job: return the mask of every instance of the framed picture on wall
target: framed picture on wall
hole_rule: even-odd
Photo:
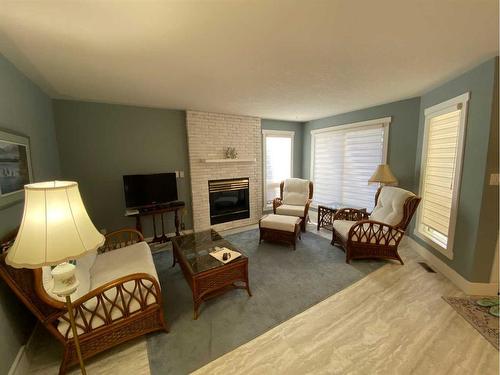
[[[29,138],[25,136],[20,135],[0,130],[0,209],[24,199],[24,185],[31,183],[33,179],[30,154]]]

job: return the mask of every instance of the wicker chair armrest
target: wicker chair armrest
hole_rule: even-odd
[[[282,199],[278,197],[279,198],[274,198],[273,201],[273,213],[276,214],[276,208],[282,205],[283,204]]]
[[[348,242],[360,244],[361,243],[384,246],[397,246],[403,237],[404,231],[394,226],[382,222],[371,220],[360,220],[350,228],[348,236]]]
[[[345,220],[354,221],[367,220],[369,216],[366,212],[366,211],[353,208],[344,208],[337,210],[332,219],[332,221],[339,220]]]
[[[99,248],[99,252],[101,253],[113,250],[131,245],[139,242],[144,241],[144,237],[142,233],[132,228],[125,228],[110,233],[105,236],[105,242],[103,246]]]
[[[152,275],[145,273],[135,273],[111,281],[91,291],[72,303],[76,323],[80,335],[89,333],[95,330],[112,324],[122,319],[145,310],[152,305],[158,306],[162,306],[162,299],[161,290],[158,282]],[[66,308],[57,318],[61,321],[67,321],[67,329],[63,336],[68,340],[71,331]]]
[[[305,205],[304,212],[304,217],[307,217],[310,206],[312,202],[312,199],[308,199]]]

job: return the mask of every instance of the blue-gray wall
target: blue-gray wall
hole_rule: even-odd
[[[141,174],[170,172],[181,170],[185,172],[185,177],[177,179],[179,199],[187,202],[187,209],[182,217],[186,228],[192,228],[191,196],[185,112],[177,110],[158,109],[119,105],[63,100],[54,100],[53,105],[61,162],[61,170],[65,179],[78,181],[86,207],[95,225],[110,231],[135,225],[135,219],[124,217],[125,206],[122,176],[129,174]],[[174,232],[173,215],[166,215],[166,231]],[[146,236],[152,235],[150,221],[142,227]]]
[[[498,114],[498,99],[494,95],[496,79],[497,59],[492,59],[421,96],[419,128],[414,187],[417,189],[419,184],[421,155],[424,127],[424,109],[470,91],[463,166],[454,243],[454,257],[452,261],[413,235],[413,238],[469,281],[476,282],[489,282],[490,274],[498,231],[498,186],[489,186],[489,173],[498,173],[498,138]]]
[[[305,123],[303,138],[304,142],[303,147],[303,155],[302,174],[304,178],[310,178],[311,148],[311,130],[380,118],[392,116],[389,133],[389,143],[387,161],[398,180],[401,187],[412,190],[414,187],[414,173],[416,149],[416,141],[418,133],[419,110],[420,106],[420,97],[400,101],[377,106],[312,121]]]
[[[294,132],[293,159],[293,177],[300,178],[302,177],[302,159],[303,137],[304,123],[300,122],[284,121],[276,120],[262,119],[261,126],[263,130],[275,130],[292,131]]]
[[[51,99],[21,73],[8,61],[0,54],[0,128],[28,136],[30,140],[31,156],[33,171],[35,181],[51,180],[59,177],[60,172],[58,151],[55,134],[52,110]],[[2,280],[0,280],[0,374],[7,374],[10,367],[21,345],[24,344],[33,327],[34,321],[33,317],[11,292]],[[0,238],[19,226],[23,208],[23,202],[0,210]]]

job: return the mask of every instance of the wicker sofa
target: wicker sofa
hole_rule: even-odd
[[[164,317],[161,290],[149,247],[145,242],[141,233],[133,229],[126,229],[111,233],[106,236],[106,242],[97,254],[91,254],[76,261],[76,274],[80,282],[79,288],[72,296],[77,327],[83,359],[88,358],[114,346],[149,332],[160,330],[168,331]],[[64,347],[64,355],[58,372],[63,375],[69,367],[78,363],[73,337],[65,304],[60,298],[51,293],[51,285],[50,268],[33,270],[12,268],[5,263],[5,253],[0,257],[0,275],[19,298]]]

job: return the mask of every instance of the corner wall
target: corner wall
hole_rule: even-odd
[[[178,197],[187,203],[182,219],[187,229],[192,227],[190,185],[185,116],[185,111],[63,100],[53,100],[54,114],[61,159],[61,168],[64,178],[79,182],[81,194],[89,214],[97,228],[105,228],[108,232],[125,227],[135,227],[135,219],[124,217],[125,203],[122,175],[185,171],[185,178],[177,178]],[[173,215],[165,215],[165,228],[167,232],[174,232]],[[150,220],[143,220],[143,228],[145,236],[152,236],[152,225]]]
[[[389,129],[389,143],[387,161],[390,166],[392,171],[399,181],[399,186],[414,191],[414,172],[416,148],[417,146],[415,141],[418,134],[418,126],[420,102],[420,98],[414,98],[381,105],[311,121],[305,123],[303,138],[303,155],[302,174],[304,178],[310,178],[311,148],[311,130],[324,128],[391,116],[392,120]]]
[[[454,256],[451,260],[414,235],[412,227],[409,231],[413,239],[470,282],[488,283],[495,250],[495,245],[498,233],[498,186],[488,186],[490,173],[498,173],[498,114],[498,97],[495,93],[498,67],[496,58],[488,61],[425,94],[421,98],[417,153],[416,156],[414,189],[418,190],[420,176],[421,158],[425,117],[423,111],[427,108],[467,92],[470,92],[466,130],[465,145],[454,246]]]
[[[60,176],[58,149],[56,141],[51,102],[50,98],[28,79],[23,75],[8,61],[0,54],[0,126],[2,130],[14,132],[29,136],[34,181],[52,180]],[[19,349],[26,341],[33,328],[35,320],[33,316],[14,295],[2,280],[0,281],[0,374],[7,374],[11,365],[14,360]],[[21,219],[23,207],[23,201],[16,204],[0,210],[0,238],[19,226]]]

